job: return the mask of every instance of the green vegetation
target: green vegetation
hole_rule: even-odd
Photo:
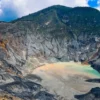
[[[85,7],[79,7],[71,8],[63,6],[57,5],[56,6],[52,6],[35,13],[29,15],[16,20],[11,23],[13,23],[19,21],[19,22],[23,22],[27,21],[32,27],[28,27],[29,30],[31,30],[33,26],[34,28],[35,29],[37,33],[46,34],[52,34],[52,36],[57,38],[62,37],[62,38],[64,37],[69,39],[70,38],[75,38],[77,36],[85,34],[86,35],[100,35],[100,12],[97,10],[93,8]],[[28,24],[27,26],[29,26]]]

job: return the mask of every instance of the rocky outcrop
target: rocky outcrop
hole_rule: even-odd
[[[82,95],[78,96],[74,96],[79,100],[99,100],[100,98],[100,88],[98,86],[97,88],[93,88],[89,93]]]
[[[0,91],[0,100],[23,100],[15,96],[13,96],[10,94],[6,92],[2,91]],[[3,92],[3,93],[2,94],[2,92]]]
[[[85,81],[89,82],[98,83],[100,83],[100,79],[90,79]]]
[[[98,58],[95,60],[90,62],[91,66],[92,67],[99,72],[100,72],[100,58]]]
[[[43,100],[50,100],[48,99],[53,100],[57,100],[55,95],[53,95],[49,93],[44,89],[43,88],[42,86],[36,83],[27,81],[27,82],[20,81],[22,82],[20,82],[16,81],[18,82],[13,82],[8,84],[2,85],[1,84],[0,89],[2,89],[1,93],[4,93],[6,95],[6,93],[4,92],[6,92],[12,95],[12,99],[10,100],[16,100],[18,99],[13,99],[14,96],[20,98],[22,99],[20,100],[36,100],[34,99]],[[4,100],[6,100],[6,96],[5,98]],[[8,98],[7,100],[9,100]]]

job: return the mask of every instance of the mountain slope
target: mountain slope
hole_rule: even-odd
[[[14,57],[10,59],[16,60],[14,61],[15,63],[14,64],[21,62],[22,61],[18,61],[20,57],[20,60],[25,60],[31,57],[36,59],[39,60],[34,62],[40,62],[34,65],[38,66],[46,62],[71,61],[71,60],[78,61],[86,61],[88,62],[91,58],[97,51],[99,47],[100,35],[100,29],[99,31],[100,23],[100,13],[98,10],[91,8],[87,7],[83,7],[69,8],[64,6],[60,6],[58,5],[56,6],[52,6],[43,10],[18,19],[8,23],[1,22],[0,25],[0,31],[2,39],[7,40],[9,46],[8,46],[12,51],[14,53]],[[9,56],[12,57],[11,51],[7,51],[10,52]]]
[[[66,28],[67,26],[71,32],[72,31],[75,34],[81,34],[82,32],[90,34],[94,34],[92,33],[96,34],[98,31],[98,35],[100,33],[98,29],[100,26],[100,21],[99,16],[100,18],[100,12],[97,10],[92,8],[86,7],[82,7],[70,8],[62,6],[58,6],[60,5],[57,6],[53,6],[46,9],[40,11],[36,13],[28,15],[29,16],[26,16],[14,21],[14,22],[19,21],[33,21],[33,23],[36,23],[41,25],[41,26],[45,24],[45,22],[47,22],[51,17],[51,21],[53,18],[53,22],[57,24],[59,24],[55,22],[57,22],[57,20],[62,22],[62,23],[66,24]],[[55,18],[52,17],[57,17]],[[70,34],[69,31],[68,33]],[[92,27],[92,31],[91,29]]]

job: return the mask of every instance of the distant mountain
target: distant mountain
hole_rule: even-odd
[[[40,24],[45,25],[46,22],[50,20],[51,20],[54,25],[55,23],[57,27],[58,24],[60,28],[61,26],[59,25],[63,24],[67,27],[66,28],[70,29],[69,30],[67,33],[71,34],[69,32],[70,30],[72,34],[77,34],[77,35],[82,33],[82,31],[85,35],[85,33],[88,34],[86,33],[91,34],[99,34],[100,21],[99,17],[100,19],[100,12],[97,10],[93,8],[87,7],[81,7],[69,8],[64,6],[56,5],[58,6],[53,6],[40,11],[29,15],[16,20],[13,22],[20,21],[33,21],[34,23],[34,24],[38,25]],[[92,27],[92,31],[91,29]]]

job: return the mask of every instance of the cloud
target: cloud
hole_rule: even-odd
[[[100,12],[100,0],[98,0],[97,4],[98,2],[98,6],[97,8]]]
[[[21,16],[26,15],[30,13],[35,12],[47,7],[52,5],[61,4],[62,5],[63,4],[63,0],[41,0],[43,1],[37,0],[13,0],[13,2],[15,6],[17,9],[18,15]],[[57,2],[58,2],[58,3],[57,4]]]
[[[18,17],[18,15],[16,11],[16,9],[14,5],[11,1],[12,0],[1,0],[0,3],[0,20],[5,21],[9,21],[14,19]]]
[[[87,4],[87,0],[76,0],[76,5],[74,6],[90,6]]]
[[[69,7],[82,6],[88,6],[87,1],[88,0],[41,0],[43,1],[37,0],[13,0],[13,2],[15,6],[17,9],[18,15],[21,16],[26,15],[30,13],[38,11],[49,6],[54,5],[61,4],[59,5],[64,5]]]
[[[88,6],[87,1],[88,0],[64,0],[63,6],[64,5],[71,7],[82,6]]]
[[[40,10],[49,6],[56,5],[61,4],[59,5],[64,5],[69,7],[84,6],[92,6],[88,4],[90,1],[95,1],[93,0],[0,0],[0,20],[7,20],[9,21],[15,19],[19,17],[24,16],[29,14]],[[100,5],[100,0],[97,0],[98,5]],[[100,8],[99,6],[95,8],[99,9]]]

